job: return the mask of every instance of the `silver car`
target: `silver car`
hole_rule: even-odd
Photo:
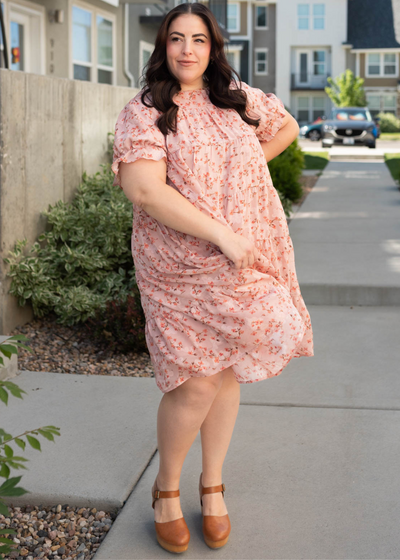
[[[322,147],[328,148],[334,145],[363,145],[372,148],[376,148],[376,139],[377,129],[376,124],[372,118],[370,113],[368,107],[345,107],[341,108],[334,108],[329,119],[325,121],[321,128],[322,138]]]

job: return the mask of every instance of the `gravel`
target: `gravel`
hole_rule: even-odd
[[[29,560],[43,559],[88,560],[92,559],[101,543],[109,531],[119,512],[112,512],[98,511],[94,508],[75,508],[60,504],[52,507],[34,506],[13,507],[8,506],[11,515],[7,518],[0,514],[0,529],[12,528],[18,532],[14,535],[10,534],[8,538],[13,540],[15,544],[6,559]]]
[[[138,353],[132,352],[124,354],[108,350],[102,345],[92,340],[89,334],[82,325],[76,325],[71,327],[58,324],[56,314],[51,314],[41,318],[35,318],[30,322],[13,330],[10,335],[23,334],[30,339],[25,343],[32,348],[32,352],[24,349],[18,349],[18,366],[19,370],[73,374],[126,376],[137,377],[155,377],[149,354],[145,352]]]

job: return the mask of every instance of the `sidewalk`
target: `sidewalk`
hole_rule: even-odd
[[[400,193],[383,163],[330,163],[289,225],[295,250],[297,275],[311,316],[315,339],[315,357],[292,360],[280,376],[241,387],[241,407],[224,467],[225,497],[233,529],[228,544],[216,553],[203,543],[197,485],[201,467],[201,451],[199,434],[185,460],[180,484],[182,508],[191,533],[191,542],[184,558],[265,559],[300,560],[399,559],[398,519],[400,514],[398,465],[400,460],[400,386],[398,344],[400,328]],[[22,400],[11,398],[9,406],[2,409],[2,427],[16,433],[28,427],[53,424],[61,428],[61,437],[54,443],[41,439],[42,453],[26,448],[29,471],[23,471],[23,485],[33,492],[20,498],[20,503],[88,505],[103,508],[125,505],[96,554],[95,560],[155,559],[172,557],[155,540],[151,490],[158,468],[158,453],[156,449],[156,411],[162,395],[152,379],[23,372],[14,379],[27,393]]]

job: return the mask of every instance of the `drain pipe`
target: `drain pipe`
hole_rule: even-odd
[[[129,4],[125,2],[124,7],[124,72],[129,81],[129,87],[134,87],[134,79],[133,75],[129,72]]]

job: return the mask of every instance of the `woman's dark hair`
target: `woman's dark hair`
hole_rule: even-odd
[[[176,132],[176,118],[179,107],[173,101],[173,96],[181,90],[179,80],[169,72],[166,61],[166,45],[169,27],[173,20],[183,14],[193,14],[200,17],[207,27],[211,36],[211,43],[210,62],[203,76],[208,84],[210,101],[219,108],[231,108],[237,111],[241,118],[250,125],[258,126],[261,119],[253,119],[246,115],[247,97],[246,92],[239,87],[234,88],[230,87],[232,80],[237,84],[233,77],[234,72],[241,83],[240,76],[229,64],[225,55],[224,46],[224,39],[215,16],[209,8],[198,2],[180,4],[168,12],[163,19],[156,38],[154,50],[146,66],[143,90],[141,97],[142,103],[148,107],[154,107],[163,113],[157,120],[157,126],[163,134],[167,135],[169,131]],[[149,105],[145,102],[145,98],[148,93],[152,94]]]

